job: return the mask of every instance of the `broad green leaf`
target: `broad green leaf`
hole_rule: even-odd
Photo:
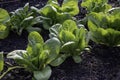
[[[3,52],[0,52],[0,72],[3,70],[4,66],[4,61]]]
[[[55,21],[57,22],[55,23],[59,23],[62,24],[65,20],[72,19],[72,17],[69,13],[65,12],[66,13],[61,13],[57,12]]]
[[[28,44],[27,48],[26,49],[26,50],[29,55],[32,55],[34,52],[31,45]],[[31,56],[31,57],[32,57],[33,56]]]
[[[99,13],[91,12],[89,15],[88,19],[88,23],[90,19],[92,22],[92,24],[93,22],[95,26],[96,24],[96,27],[100,27],[107,28],[108,20],[107,16],[109,16],[109,14],[104,14],[103,12]]]
[[[85,28],[81,27],[81,28],[75,30],[74,33],[75,35],[78,40],[84,38],[85,39],[86,38],[87,30]]]
[[[26,3],[23,9],[25,9],[23,10],[27,12],[29,9],[29,3]]]
[[[27,30],[29,33],[34,31],[41,32],[41,28],[37,27],[28,27]]]
[[[18,34],[21,35],[23,30],[24,29],[28,29],[28,28],[33,26],[31,26],[32,24],[33,16],[32,16],[25,18],[20,24],[20,26],[24,26],[20,28]],[[29,27],[28,25],[29,23]]]
[[[88,41],[90,40],[87,40],[87,30],[85,28],[81,27],[80,29],[75,30],[75,32],[77,44],[78,45],[77,48],[81,50],[78,52],[81,52],[86,46],[87,48]]]
[[[51,18],[47,18],[47,17],[40,16],[41,22],[43,23],[43,27],[48,30],[51,26],[52,25],[54,24],[51,22],[53,22]]]
[[[51,75],[51,71],[52,72],[50,67],[48,66],[46,67],[42,70],[38,71],[34,71],[33,74],[35,79],[38,80],[48,80]]]
[[[25,24],[23,22],[27,22],[32,20],[33,18],[33,16],[29,16],[31,17],[28,17],[23,20],[21,24]]]
[[[42,37],[38,32],[34,31],[30,33],[28,37],[29,44],[30,43],[36,44],[39,43],[42,45],[44,42],[44,41]]]
[[[25,68],[26,68],[31,71],[33,70],[37,70],[36,66],[33,65],[29,59],[31,58],[27,55],[27,51],[25,50],[16,50],[12,51],[13,52],[8,53],[7,58],[9,58],[14,59],[17,63],[21,65]]]
[[[41,22],[41,20],[40,16],[37,17],[32,20],[31,26],[32,25],[34,25]]]
[[[59,40],[56,38],[52,38],[48,40],[45,42],[44,49],[46,50],[47,48],[50,52],[48,56],[47,64],[48,63],[49,63],[56,58],[59,53],[61,44]]]
[[[80,56],[73,56],[73,58],[76,63],[80,63],[82,60]]]
[[[79,13],[78,0],[64,0],[62,6],[62,10],[63,12],[67,12],[73,16],[77,15]]]
[[[68,41],[70,42],[65,42],[67,43],[63,44],[61,48],[61,52],[68,52],[68,55],[70,51],[71,53],[72,48],[73,50],[75,46],[75,42],[73,41]]]
[[[3,39],[7,37],[9,33],[9,30],[7,26],[6,27],[7,24],[6,23],[10,18],[10,17],[7,11],[1,8],[0,9],[0,39]]]
[[[95,26],[97,25],[93,24],[94,23],[89,20],[88,21],[89,28],[91,31],[95,31],[97,28],[98,27],[99,28],[101,26]]]
[[[18,59],[23,59],[23,55],[27,52],[24,50],[15,50],[11,52],[7,55],[7,58]]]
[[[9,27],[8,29],[5,25],[1,24],[0,25],[0,39],[3,39],[7,37],[9,33]]]
[[[29,54],[31,54],[32,57],[38,56],[39,54],[39,50],[42,50],[42,47],[44,43],[42,36],[38,33],[38,32],[34,31],[30,33],[28,37],[29,44],[28,45],[27,50]]]
[[[75,39],[75,35],[71,32],[64,30],[63,30],[59,33],[59,37],[62,42],[63,40],[63,43],[65,43],[69,41],[74,41]]]
[[[1,8],[0,9],[0,23],[4,23],[10,19],[10,17],[7,11]]]
[[[77,26],[75,21],[71,20],[66,20],[62,25],[64,26],[60,27],[63,29],[61,30],[64,30],[72,32],[76,29],[77,29]]]
[[[60,65],[66,60],[67,56],[64,54],[59,54],[57,58],[50,63],[50,65],[55,66],[59,66]]]
[[[46,62],[50,53],[50,51],[48,50],[42,50],[40,53],[39,60],[39,64],[41,67],[40,68],[46,67],[44,66],[48,63]]]
[[[56,12],[57,12],[56,8],[50,5],[48,5],[40,9],[40,14],[46,17],[54,19],[56,18]]]
[[[49,36],[50,38],[57,37],[57,35],[53,33],[50,33]]]
[[[54,25],[49,29],[50,33],[51,35],[51,33],[55,35],[57,37],[59,33],[60,30],[58,29],[63,25],[59,24],[56,24]]]

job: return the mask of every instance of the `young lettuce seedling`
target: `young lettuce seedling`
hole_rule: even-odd
[[[45,5],[47,6],[45,6],[39,10],[40,15],[41,13],[41,18],[43,25],[44,28],[47,29],[48,29],[53,25],[57,23],[62,23],[66,20],[69,19],[73,19],[71,18],[79,13],[78,0],[63,0],[63,2],[61,6],[59,5],[57,0],[48,0],[47,4]]]
[[[7,23],[9,21],[10,17],[7,11],[1,8],[0,9],[0,39],[3,39],[7,37],[9,33],[9,29]]]
[[[78,63],[82,60],[81,59],[80,56],[82,51],[87,47],[87,41],[86,37],[87,33],[87,30],[83,27],[78,28],[76,24],[73,20],[67,20],[61,25],[62,24],[57,24],[51,27],[50,30],[50,36],[51,38],[54,37],[58,38],[60,40],[61,44],[61,48],[60,52],[63,54],[60,54],[59,58],[58,58],[55,60],[57,63],[58,59],[59,59],[59,62],[61,60],[61,64],[67,57],[72,56],[75,62]],[[61,57],[62,59],[60,59]]]
[[[120,44],[120,20],[119,16],[120,18],[120,13],[116,10],[114,11],[110,12],[112,13],[107,12],[109,13],[104,13],[100,12],[102,13],[97,13],[93,12],[90,14],[89,15],[88,26],[90,31],[89,32],[90,36],[89,34],[90,39],[99,44],[103,44],[109,46],[119,46]]]
[[[36,14],[34,10],[33,9],[29,9],[29,3],[26,3],[24,7],[22,8],[18,8],[20,9],[15,10],[15,12],[11,12],[11,20],[10,18],[11,25],[11,29],[17,33],[18,35],[22,35],[21,34],[23,30],[27,30],[28,32],[35,31],[40,31],[40,28],[36,27],[31,27],[34,25],[38,23],[40,23],[40,19],[39,16],[37,17],[34,15]]]
[[[29,42],[26,50],[16,50],[8,54],[7,57],[9,58],[16,59],[14,60],[18,62],[17,63],[21,65],[25,68],[33,73],[33,80],[48,80],[51,74],[51,69],[49,65],[59,54],[60,46],[60,41],[56,38],[52,38],[48,40],[45,43],[42,38],[39,34],[40,33],[35,32],[31,32],[28,37],[28,40]]]

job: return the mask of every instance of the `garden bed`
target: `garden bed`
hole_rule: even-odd
[[[89,51],[84,51],[82,55],[82,62],[80,63],[75,63],[71,57],[67,59],[64,63],[57,67],[52,67],[52,74],[49,80],[119,80],[120,72],[120,47],[108,47],[103,45],[99,45],[91,41],[92,42],[88,44],[91,46],[91,50],[88,52]],[[7,53],[8,53],[14,50],[25,50],[27,46],[28,42],[28,33],[25,31],[24,30],[21,36],[19,36],[15,33],[11,31],[8,37],[2,40],[0,40],[0,52],[2,51],[6,53],[4,54],[5,60],[5,67],[4,71],[7,70],[8,67],[17,65],[19,65],[15,63],[14,60],[6,58]],[[4,76],[2,80],[32,80],[32,74],[29,72],[23,69],[14,69]],[[5,3],[1,3],[0,6],[3,8],[7,9],[8,11],[12,11],[18,8],[19,7],[23,6],[27,1],[20,2],[19,0],[18,1]],[[30,0],[30,5],[33,5],[40,8],[44,6],[46,4],[47,0],[36,0],[38,1],[35,0],[31,1]],[[41,33],[42,37],[43,35],[44,40],[47,40],[49,37],[49,32],[43,30]],[[79,9],[83,10],[80,14],[76,16],[79,19],[83,18],[85,15],[86,11],[82,8]],[[60,4],[62,0],[59,0]],[[112,3],[113,1],[109,2]],[[81,2],[80,0],[79,2]],[[118,4],[117,6],[119,6]],[[115,4],[115,1],[114,2]],[[13,5],[15,6],[12,6]]]

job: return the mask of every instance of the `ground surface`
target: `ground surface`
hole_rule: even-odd
[[[120,48],[117,47],[113,48],[107,47],[103,45],[98,45],[92,42],[90,43],[91,49],[91,51],[89,52],[84,52],[84,54],[82,56],[82,62],[78,64],[74,63],[72,59],[70,58],[66,60],[63,64],[58,67],[52,67],[52,71],[53,70],[51,78],[48,80],[120,80],[119,75],[120,77]],[[26,49],[27,43],[28,42],[27,39],[28,33],[24,31],[22,35],[20,36],[19,36],[13,32],[10,32],[10,34],[6,39],[2,40],[0,40],[0,51],[4,51],[5,53],[4,57],[8,52],[18,49]],[[32,74],[28,72],[23,69],[15,69],[8,73],[2,80],[32,80],[31,77]],[[18,2],[4,3],[0,2],[0,6],[3,8],[7,9],[8,11],[12,11],[18,8],[19,7],[24,5],[27,1],[25,3],[25,0],[21,0],[21,2],[17,1]],[[44,6],[47,0],[32,0],[34,1],[30,1],[30,5],[37,5],[37,7],[41,7]],[[7,64],[9,63],[13,65],[18,65],[12,60],[10,60],[5,58],[6,65],[5,66],[5,71],[9,65]],[[45,31],[41,33],[45,40],[48,38],[48,31]],[[84,17],[84,14],[85,12],[83,8],[80,9],[83,10],[77,17],[80,18]],[[115,0],[111,0],[110,4],[111,3],[115,3]],[[59,0],[60,4],[62,0]],[[39,6],[38,4],[39,2]]]

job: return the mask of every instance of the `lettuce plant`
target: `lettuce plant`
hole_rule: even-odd
[[[28,40],[29,42],[27,47],[26,50],[16,50],[12,52],[7,55],[8,58],[11,58],[16,60],[18,64],[20,64],[25,68],[30,71],[33,72],[33,80],[48,80],[51,74],[51,69],[49,65],[58,55],[59,54],[60,44],[59,40],[56,38],[52,38],[48,40],[45,43],[42,38],[39,34],[39,33],[34,31],[30,33],[28,37]]]
[[[34,25],[40,22],[40,20],[39,15],[37,18],[35,15],[34,9],[29,9],[29,3],[28,3],[22,8],[20,8],[16,10],[13,12],[11,12],[11,21],[10,19],[11,25],[11,29],[17,33],[18,35],[22,35],[21,34],[23,30],[27,30],[28,32],[35,31],[40,31],[40,28],[36,27],[31,27]]]
[[[80,56],[82,51],[87,47],[87,40],[86,38],[87,30],[83,27],[78,28],[76,24],[73,20],[67,20],[61,25],[62,24],[57,24],[51,27],[50,30],[50,37],[55,37],[59,39],[61,43],[61,48],[60,52],[63,54],[59,54],[63,56],[62,57],[60,60],[60,58],[61,56],[60,57],[56,59],[56,61],[59,59],[59,61],[61,60],[61,62],[61,64],[63,60],[62,60],[63,59],[65,60],[65,58],[72,56],[75,62],[78,63],[82,60],[81,59]]]
[[[81,6],[87,9],[88,13],[93,12],[104,12],[108,11],[111,7],[111,5],[107,4],[108,2],[108,0],[83,0],[83,3],[82,1]]]
[[[10,17],[7,11],[1,8],[0,9],[0,39],[3,39],[7,37],[9,33],[9,29],[7,23],[9,21]]]
[[[95,13],[103,12],[107,12],[113,7],[109,4],[107,4],[108,2],[108,0],[83,0],[81,4],[82,7],[86,8],[87,12],[86,17],[84,17],[84,18],[77,21],[78,24],[82,24],[87,25],[89,14],[92,12],[97,12]]]
[[[78,2],[78,0],[64,0],[61,6],[59,5],[57,0],[48,0],[47,4],[45,5],[47,6],[45,6],[39,10],[40,15],[41,13],[41,18],[43,25],[44,28],[47,29],[48,29],[53,25],[57,23],[62,23],[66,20],[69,19],[73,19],[71,18],[79,13]]]
[[[88,25],[90,31],[89,32],[90,36],[89,34],[90,39],[97,43],[102,44],[104,44],[108,46],[116,46],[120,45],[120,25],[119,21],[120,23],[120,19],[119,16],[120,18],[120,13],[115,11],[110,12],[112,13],[103,13],[102,12],[100,13],[91,12],[93,13],[89,14],[89,18]]]

